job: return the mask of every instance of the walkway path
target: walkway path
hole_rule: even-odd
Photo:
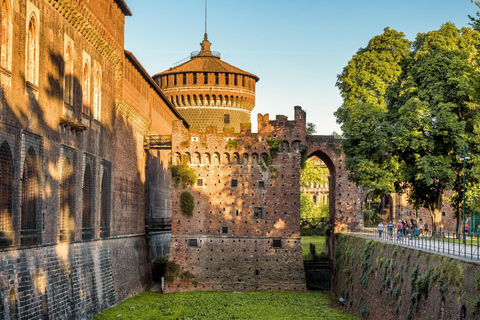
[[[458,238],[458,234],[443,232],[425,234],[417,237],[412,237],[409,235],[403,235],[397,236],[395,233],[391,238],[384,232],[380,238],[376,229],[377,228],[365,228],[364,230],[356,232],[350,232],[350,234],[379,241],[388,242],[429,252],[445,255],[464,260],[473,261],[480,261],[480,237],[475,237],[471,235],[466,235],[465,244],[462,240],[462,234]]]

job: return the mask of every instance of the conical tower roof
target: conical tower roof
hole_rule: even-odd
[[[155,74],[153,78],[163,75],[176,73],[195,72],[206,72],[229,73],[249,76],[255,79],[255,81],[259,81],[259,77],[251,73],[245,71],[221,60],[219,53],[210,51],[211,44],[208,40],[208,36],[205,32],[204,39],[200,44],[201,46],[201,50],[196,52],[192,52],[191,56],[188,61],[184,62],[165,71]]]

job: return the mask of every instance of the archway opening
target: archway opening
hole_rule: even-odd
[[[309,155],[301,170],[300,197],[300,215],[302,244],[304,248],[303,253],[305,260],[317,259],[328,256],[328,251],[325,239],[325,234],[331,230],[334,220],[335,206],[335,167],[330,157],[321,151],[315,151]]]

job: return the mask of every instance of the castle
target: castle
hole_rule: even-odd
[[[305,289],[298,226],[299,173],[302,145],[305,140],[305,112],[296,107],[294,122],[280,116],[271,122],[267,115],[259,117],[259,134],[250,133],[250,113],[255,104],[255,85],[258,77],[221,61],[216,53],[210,51],[210,43],[205,35],[201,50],[183,64],[151,77],[132,53],[124,49],[125,18],[132,14],[125,0],[0,0],[1,27],[0,50],[0,304],[0,319],[85,319],[141,291],[150,283],[151,261],[167,252],[170,241],[170,213],[173,220],[171,258],[184,274],[194,275],[188,282],[174,278],[166,288],[171,291],[205,288],[218,290]],[[173,185],[169,165],[185,158],[199,177],[195,185],[186,187],[197,202],[191,219],[181,214],[179,199],[183,187]],[[229,251],[223,258],[218,253]]]

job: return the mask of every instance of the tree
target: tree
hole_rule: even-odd
[[[300,217],[303,219],[321,218],[325,218],[329,216],[329,211],[328,204],[322,204],[318,205],[312,200],[311,196],[304,192],[301,192],[300,197]]]
[[[317,167],[315,161],[311,160],[307,160],[303,169],[301,169],[300,186],[303,188],[311,188],[313,184],[319,185],[328,182],[328,176],[329,172],[328,168],[324,167]]]
[[[380,195],[394,191],[408,195],[410,202],[427,208],[431,215],[434,230],[441,226],[441,209],[445,191],[459,186],[458,180],[462,178],[463,169],[457,155],[465,143],[473,153],[478,153],[478,131],[479,103],[478,90],[479,76],[477,68],[477,46],[480,42],[478,32],[468,28],[458,29],[451,23],[446,23],[439,30],[419,34],[412,44],[410,52],[405,52],[407,42],[401,37],[383,37],[388,43],[381,46],[389,48],[401,48],[400,52],[384,59],[376,59],[379,54],[370,44],[384,35],[373,38],[366,49],[362,49],[352,60],[360,61],[361,65],[354,70],[347,66],[337,82],[345,102],[337,112],[337,121],[341,124],[345,139],[343,149],[346,155],[346,166],[351,172],[349,178],[358,184],[373,189]],[[351,82],[352,77],[356,79],[357,69],[365,70],[362,79],[380,79],[373,85],[367,83],[364,89],[361,81]],[[399,34],[392,30],[384,29],[390,33]],[[344,85],[348,80],[355,85]],[[356,56],[368,54],[368,58]]]
[[[306,128],[306,134],[307,136],[312,135],[317,132],[316,129],[316,124],[309,122],[308,121]]]

